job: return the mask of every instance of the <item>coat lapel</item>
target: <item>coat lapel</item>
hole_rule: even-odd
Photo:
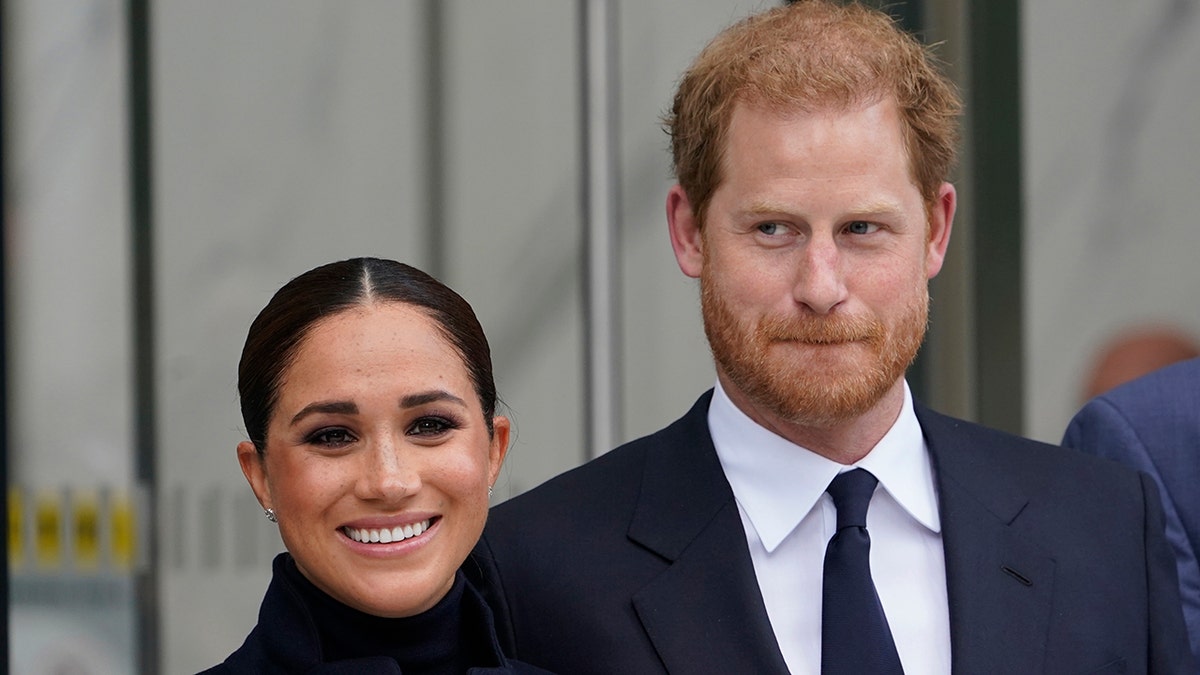
[[[628,534],[632,540],[662,556],[670,565],[633,597],[635,611],[667,670],[673,673],[722,672],[788,673],[766,614],[734,497],[719,463],[706,424],[711,391],[702,397],[687,415],[669,428],[662,444],[648,454],[639,501]]]
[[[1030,518],[1028,499],[997,460],[1004,451],[996,446],[998,437],[972,425],[940,415],[917,405],[917,413],[935,465],[945,556],[951,631],[952,669],[955,673],[996,672],[1042,672],[1048,634],[1056,564],[1044,551],[1013,527],[1021,518]]]

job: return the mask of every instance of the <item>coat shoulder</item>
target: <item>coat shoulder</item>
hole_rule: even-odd
[[[943,488],[952,483],[963,487],[999,515],[1010,517],[1029,503],[1037,506],[1036,512],[1048,514],[1051,521],[1085,519],[1100,521],[1112,516],[1117,523],[1142,517],[1148,487],[1139,472],[1113,461],[1076,450],[1029,439],[920,408],[918,415]]]
[[[657,432],[626,443],[493,508],[489,514],[488,533],[530,523],[531,518],[546,524],[560,523],[573,529],[581,526],[580,518],[586,515],[586,522],[596,524],[608,521],[621,521],[627,523],[639,495],[648,466],[658,469],[674,461],[675,453],[693,454],[696,448],[711,447],[711,440],[707,430],[707,411],[712,391],[703,395],[683,417]]]

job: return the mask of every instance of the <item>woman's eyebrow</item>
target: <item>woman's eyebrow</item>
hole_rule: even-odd
[[[438,401],[449,401],[466,407],[466,403],[461,398],[443,390],[431,390],[429,391],[406,395],[400,399],[400,407],[405,408],[410,408],[419,406]]]
[[[302,409],[292,418],[291,423],[293,425],[309,415],[317,413],[340,414],[355,414],[359,411],[357,407],[353,402],[347,401],[323,401],[309,404]]]

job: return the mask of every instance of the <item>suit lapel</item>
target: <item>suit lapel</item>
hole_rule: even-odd
[[[664,431],[662,444],[648,454],[642,488],[629,531],[629,538],[664,558],[670,565],[634,596],[634,609],[668,672],[787,672],[761,598],[737,507],[706,428],[710,393],[703,396],[686,416]],[[977,427],[935,413],[919,405],[915,407],[935,464],[945,552],[954,672],[1041,672],[1048,633],[1055,572],[1054,560],[1012,526],[1029,511],[1028,498],[995,460],[1002,452],[994,435],[983,433]]]
[[[994,435],[981,433],[978,427],[934,413],[918,405],[917,413],[935,465],[945,556],[951,631],[952,670],[957,673],[992,672],[1042,672],[1051,611],[1055,569],[1054,560],[1013,526],[1019,519],[1030,517],[1028,499],[996,458],[1004,454]]]
[[[669,673],[722,672],[787,673],[761,598],[736,504],[717,457],[706,424],[711,392],[702,396],[689,413],[665,431],[662,443],[648,454],[641,491],[629,532],[629,538],[663,557],[670,566],[634,596],[634,607],[646,632]]]

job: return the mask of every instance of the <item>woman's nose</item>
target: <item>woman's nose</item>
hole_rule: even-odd
[[[358,477],[356,492],[360,499],[376,501],[398,501],[419,491],[421,484],[421,474],[412,458],[408,456],[401,444],[388,439],[371,445],[367,460],[363,464],[362,475]]]

